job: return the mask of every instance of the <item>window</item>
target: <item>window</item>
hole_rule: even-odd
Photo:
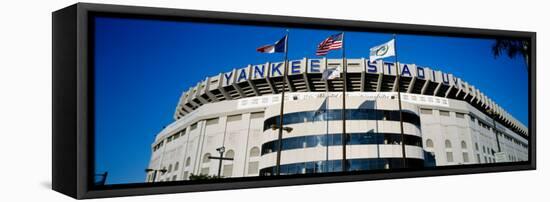
[[[463,152],[462,154],[463,158],[463,162],[465,162],[465,163],[469,162],[469,156],[467,152]]]
[[[446,117],[450,116],[450,115],[449,111],[446,111],[442,110],[438,113],[440,113],[440,116],[448,116]]]
[[[432,140],[431,139],[427,139],[426,142],[426,147],[431,148],[433,148],[434,145]]]
[[[337,133],[330,134],[301,136],[282,139],[282,149],[285,150],[296,149],[320,146],[334,146],[341,145],[341,134]],[[397,133],[378,133],[368,132],[366,133],[349,133],[348,145],[382,144],[401,144],[401,135]],[[278,140],[275,140],[262,144],[261,151],[261,155],[277,151]],[[421,147],[424,145],[421,137],[410,135],[405,135],[405,144]]]
[[[433,114],[433,110],[431,109],[427,109],[421,108],[420,113],[423,114],[432,115]]]
[[[172,170],[172,164],[170,164],[168,168],[168,171],[166,172],[170,173]]]
[[[461,148],[463,149],[467,149],[467,145],[465,141],[462,141],[461,144]]]
[[[183,129],[181,132],[181,136],[184,136],[186,133],[186,129]]]
[[[209,157],[212,155],[210,153],[206,153],[203,157],[202,163],[209,163],[211,159]]]
[[[225,157],[230,158],[234,158],[234,154],[235,155],[233,150],[230,150],[226,152]]]
[[[202,168],[200,174],[204,175],[208,175],[209,173],[209,167],[205,167],[207,168]]]
[[[452,144],[450,140],[445,140],[445,147],[447,151],[446,154],[447,162],[454,162],[453,156],[453,152],[449,149],[452,149]]]
[[[448,162],[453,162],[454,161],[453,156],[453,152],[446,152],[447,163]]]
[[[248,173],[249,174],[258,174],[259,170],[259,162],[257,161],[252,161],[254,162],[249,162]]]
[[[452,148],[452,144],[451,144],[450,140],[445,140],[445,148],[449,149]]]
[[[255,112],[250,114],[251,118],[252,119],[263,118],[264,116],[264,112]]]
[[[197,127],[197,123],[195,123],[191,125],[190,129],[191,131],[196,129]]]
[[[465,115],[466,114],[462,113],[456,112],[455,115],[456,113],[456,118],[464,119]]]
[[[481,163],[481,161],[480,154],[476,154],[478,164],[479,163]]]
[[[176,163],[174,167],[174,171],[177,171],[179,167],[179,162],[176,162]]]
[[[153,151],[157,151],[159,149],[163,146],[163,142],[165,141],[163,141],[159,142],[155,147],[154,145]]]
[[[260,149],[257,147],[253,147],[250,151],[250,155],[248,156],[252,157],[256,157],[260,155]]]
[[[382,120],[399,121],[399,110],[385,110],[367,109],[361,108],[359,109],[352,109],[346,110],[347,120]],[[342,109],[330,109],[326,112],[330,115],[324,119],[319,119],[319,116],[315,116],[319,113],[315,111],[307,111],[288,113],[284,115],[284,121],[283,119],[285,125],[308,122],[338,120],[342,120]],[[420,128],[420,118],[417,114],[407,111],[403,111],[403,122],[410,123]],[[280,116],[273,116],[265,120],[263,127],[264,131],[270,129],[272,124],[278,125],[279,120]]]
[[[226,164],[228,165],[224,165],[223,168],[223,176],[226,177],[231,177],[233,172],[233,165],[231,164]]]
[[[177,175],[174,175],[172,179],[172,181],[176,181],[177,179]]]
[[[236,115],[232,115],[227,117],[227,122],[239,121],[242,120],[242,115],[240,114]]]
[[[248,167],[248,174],[250,175],[254,174],[258,174],[259,170],[259,162],[257,161],[250,161]],[[250,151],[249,157],[252,158],[260,156],[260,149],[257,147],[252,147]]]
[[[475,147],[476,151],[479,151],[478,143],[475,143]]]
[[[223,168],[222,175],[225,177],[231,177],[233,173],[233,161],[229,161],[229,164],[224,165]],[[230,158],[234,158],[235,154],[233,150],[228,150],[225,156],[225,157]]]
[[[189,172],[187,171],[185,171],[183,175],[183,180],[188,180],[188,178]]]
[[[206,120],[206,126],[208,126],[218,124],[219,120],[218,118],[212,118],[214,119],[210,119]]]
[[[186,167],[190,166],[191,162],[191,158],[189,157],[187,157],[185,164]]]
[[[483,153],[488,153],[486,151],[486,147],[484,146],[482,146],[483,150]]]
[[[165,165],[162,169],[162,170],[166,170],[166,169]],[[163,174],[164,176],[164,172],[160,172],[162,176]]]

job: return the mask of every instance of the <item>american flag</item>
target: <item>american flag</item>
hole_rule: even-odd
[[[330,50],[334,50],[342,48],[343,40],[343,33],[339,33],[339,34],[332,35],[327,38],[321,42],[318,46],[316,53],[317,56],[325,56]]]

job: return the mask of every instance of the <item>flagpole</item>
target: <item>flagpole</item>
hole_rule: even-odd
[[[347,140],[346,125],[346,98],[347,82],[346,77],[347,71],[347,67],[345,53],[345,43],[344,32],[342,32],[342,53],[343,79],[342,100],[342,131],[342,153],[343,151],[342,160],[342,172],[346,172],[347,171],[347,167],[346,162],[347,162],[346,151]]]
[[[325,78],[326,85],[325,90],[326,94],[325,95],[325,111],[326,131],[325,139],[326,147],[326,157],[325,168],[325,172],[328,172],[329,152],[329,107],[329,94],[328,96],[329,90],[329,82],[328,78]],[[328,63],[326,57],[324,58],[325,64],[325,71],[328,71]]]
[[[276,175],[279,176],[280,174],[280,169],[281,153],[282,147],[283,125],[284,103],[285,90],[288,72],[288,38],[289,34],[288,29],[286,30],[285,45],[284,64],[283,83],[281,97],[279,124],[278,137],[278,147],[277,151],[276,170]]]
[[[399,64],[397,56],[397,49],[396,34],[393,34],[394,45],[395,57],[394,55],[396,70],[396,77],[398,97],[399,112],[400,130],[401,141],[402,151],[402,158],[403,168],[406,168],[406,156],[404,136],[403,119],[402,110],[402,106],[400,90],[400,76],[401,72],[399,70]]]

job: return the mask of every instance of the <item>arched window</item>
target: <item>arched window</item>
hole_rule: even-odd
[[[190,166],[191,162],[191,158],[189,157],[188,156],[185,162],[185,167],[186,167]]]
[[[260,155],[260,149],[257,147],[253,147],[250,151],[250,152],[249,156],[252,157],[256,157]]]
[[[432,140],[431,139],[427,139],[426,142],[426,147],[431,148],[435,147],[434,146],[434,144]]]
[[[230,150],[226,152],[225,157],[230,158],[234,158],[235,153],[234,152],[233,150]]]
[[[206,153],[203,157],[203,158],[202,162],[205,163],[209,163],[210,162],[210,158],[208,158],[212,155],[210,153]]]
[[[225,177],[231,177],[233,174],[233,161],[227,161],[227,163],[223,166],[223,170],[222,175]],[[236,153],[232,150],[228,150],[226,154],[225,155],[226,158],[234,158],[235,154]]]
[[[452,148],[452,144],[450,140],[445,140],[445,148],[447,149],[446,154],[447,163],[448,162],[454,162],[453,153],[450,149]]]
[[[450,140],[445,140],[445,148],[449,148],[448,149],[452,148],[452,145]]]
[[[461,144],[461,148],[463,149],[467,149],[467,145],[465,141],[462,141]]]
[[[257,175],[259,171],[259,162],[256,160],[252,160],[254,161],[250,161],[248,167],[248,174],[251,175]],[[260,156],[260,149],[257,147],[253,147],[250,151],[250,153],[249,157],[252,158]]]

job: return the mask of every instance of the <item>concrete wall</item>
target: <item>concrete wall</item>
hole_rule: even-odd
[[[258,169],[274,166],[276,161],[276,151],[258,157],[258,152],[264,143],[277,139],[277,130],[263,130],[264,120],[279,115],[280,95],[267,95],[236,100],[228,100],[205,104],[191,113],[169,125],[159,133],[151,146],[153,150],[149,167],[156,169],[165,168],[171,171],[164,174],[158,173],[156,181],[186,180],[191,173],[197,174],[201,173],[216,175],[218,171],[218,160],[205,160],[205,155],[220,156],[216,149],[223,146],[227,149],[224,155],[233,154],[234,161],[224,161],[222,168],[222,176],[229,177],[258,176]],[[402,93],[403,110],[409,111],[420,116],[421,128],[409,123],[404,123],[404,133],[422,137],[422,147],[406,145],[406,154],[408,158],[424,159],[424,151],[435,153],[436,166],[483,163],[493,163],[495,158],[492,151],[498,151],[495,134],[493,130],[492,119],[469,104],[463,101],[430,96]],[[349,92],[346,101],[346,109],[367,108],[381,110],[398,110],[396,93],[384,92]],[[402,158],[401,145],[388,144],[371,145],[348,145],[347,150],[348,159],[376,158]],[[325,100],[325,93],[311,92],[288,93],[285,100],[285,114],[295,112],[320,110]],[[527,148],[520,144],[527,144],[526,139],[502,125],[497,123],[501,148],[509,157],[508,161],[520,161],[527,160]],[[329,133],[341,133],[343,123],[337,120],[325,121],[321,120],[285,125],[294,129],[291,133],[284,132],[284,138],[288,138],[327,133],[327,123]],[[371,131],[382,133],[400,133],[399,121],[375,120],[348,120],[346,125],[347,133]],[[282,151],[281,164],[326,160],[327,148],[323,146]],[[342,105],[340,93],[331,92],[328,101],[328,109],[340,109]],[[328,151],[329,160],[342,159],[342,146],[329,146]],[[146,176],[146,181],[152,181],[152,172]],[[433,141],[433,147],[427,147],[427,140]],[[450,141],[452,147],[446,148],[445,140]],[[452,157],[452,162],[447,159],[448,151]],[[466,147],[462,149],[462,141]],[[479,162],[476,155],[480,156]]]

